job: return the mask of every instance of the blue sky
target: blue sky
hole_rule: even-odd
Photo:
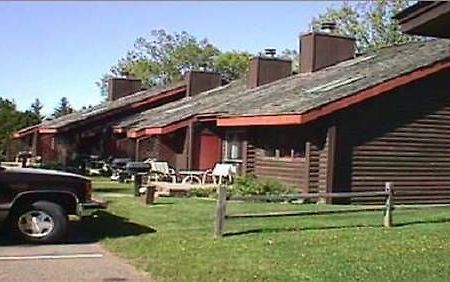
[[[44,113],[51,113],[61,97],[66,96],[76,109],[86,105],[99,103],[102,99],[95,82],[132,47],[135,39],[140,36],[148,36],[151,30],[163,28],[171,32],[186,31],[199,38],[206,38],[222,50],[245,50],[255,53],[269,47],[281,50],[286,48],[298,49],[298,34],[307,30],[311,18],[325,11],[327,7],[337,7],[341,3],[331,2],[277,2],[272,2],[0,2],[0,97],[14,99],[20,109],[24,110],[38,97],[44,105]]]

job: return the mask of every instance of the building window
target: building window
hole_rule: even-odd
[[[242,134],[238,132],[231,132],[226,135],[225,142],[224,141],[225,160],[242,160]]]
[[[286,159],[301,158],[305,157],[305,142],[297,138],[293,138],[288,135],[273,134],[269,134],[267,140],[267,141],[264,147],[264,156],[270,158],[278,158],[276,159],[282,158]]]

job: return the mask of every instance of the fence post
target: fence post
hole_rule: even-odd
[[[217,189],[217,194],[218,194],[216,210],[215,226],[214,237],[217,238],[222,237],[224,228],[225,221],[226,207],[226,194],[227,186],[224,184],[220,184]]]
[[[392,212],[394,204],[393,193],[394,186],[392,182],[386,182],[385,185],[385,190],[387,193],[385,205],[384,220],[384,226],[387,227],[392,227],[393,223],[392,216]]]

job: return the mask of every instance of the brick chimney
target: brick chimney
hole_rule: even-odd
[[[292,61],[278,58],[274,57],[275,53],[275,49],[266,49],[266,53],[273,56],[257,56],[252,58],[250,62],[249,69],[247,84],[247,88],[253,88],[290,76],[292,73]]]
[[[332,30],[335,28],[335,24],[330,23],[326,23],[322,25],[323,32],[310,32],[300,36],[300,73],[304,73],[313,72],[349,59],[355,58],[355,39],[353,38],[332,34]]]
[[[222,85],[222,79],[220,74],[215,72],[197,71],[191,71],[186,75],[187,91],[186,96],[194,96],[202,92],[218,87]]]
[[[141,90],[142,88],[142,84],[141,80],[137,79],[129,78],[120,78],[114,77],[108,79],[108,99],[109,101],[113,101],[118,99],[135,93]]]

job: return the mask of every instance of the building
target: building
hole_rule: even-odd
[[[401,26],[401,30],[405,33],[414,35],[443,38],[450,38],[450,31],[448,27],[450,26],[450,2],[446,1],[418,1],[418,2],[397,14],[394,18],[398,20]]]
[[[43,162],[57,162],[65,165],[81,155],[98,155],[102,157],[129,157],[134,158],[136,150],[134,140],[127,138],[125,134],[113,133],[112,126],[129,116],[188,96],[193,96],[200,92],[210,88],[221,86],[222,80],[218,73],[192,72],[186,76],[186,80],[167,87],[156,87],[149,90],[142,90],[141,82],[135,79],[121,78],[113,78],[108,81],[108,98],[105,102],[84,111],[77,112],[30,127],[21,130],[15,133],[14,138],[22,143],[22,149],[30,149],[36,157],[41,155]]]
[[[384,189],[384,182],[393,180],[398,190],[422,191],[422,196],[404,197],[400,201],[446,202],[450,201],[450,158],[446,155],[450,147],[450,97],[447,92],[450,75],[450,41],[435,40],[390,47],[355,58],[353,39],[322,33],[309,33],[302,36],[301,73],[291,76],[281,71],[269,83],[259,86],[251,84],[261,67],[252,68],[248,82],[237,81],[227,86],[199,94],[188,103],[179,101],[146,111],[123,122],[118,127],[132,138],[146,138],[153,141],[152,152],[165,152],[154,157],[170,160],[175,167],[202,169],[218,161],[234,162],[240,166],[242,173],[253,173],[260,178],[275,178],[286,184],[306,192],[319,192],[368,191]],[[178,163],[177,152],[182,152],[183,164]],[[273,66],[268,68],[268,73],[277,74]],[[180,147],[169,145],[178,143]]]

